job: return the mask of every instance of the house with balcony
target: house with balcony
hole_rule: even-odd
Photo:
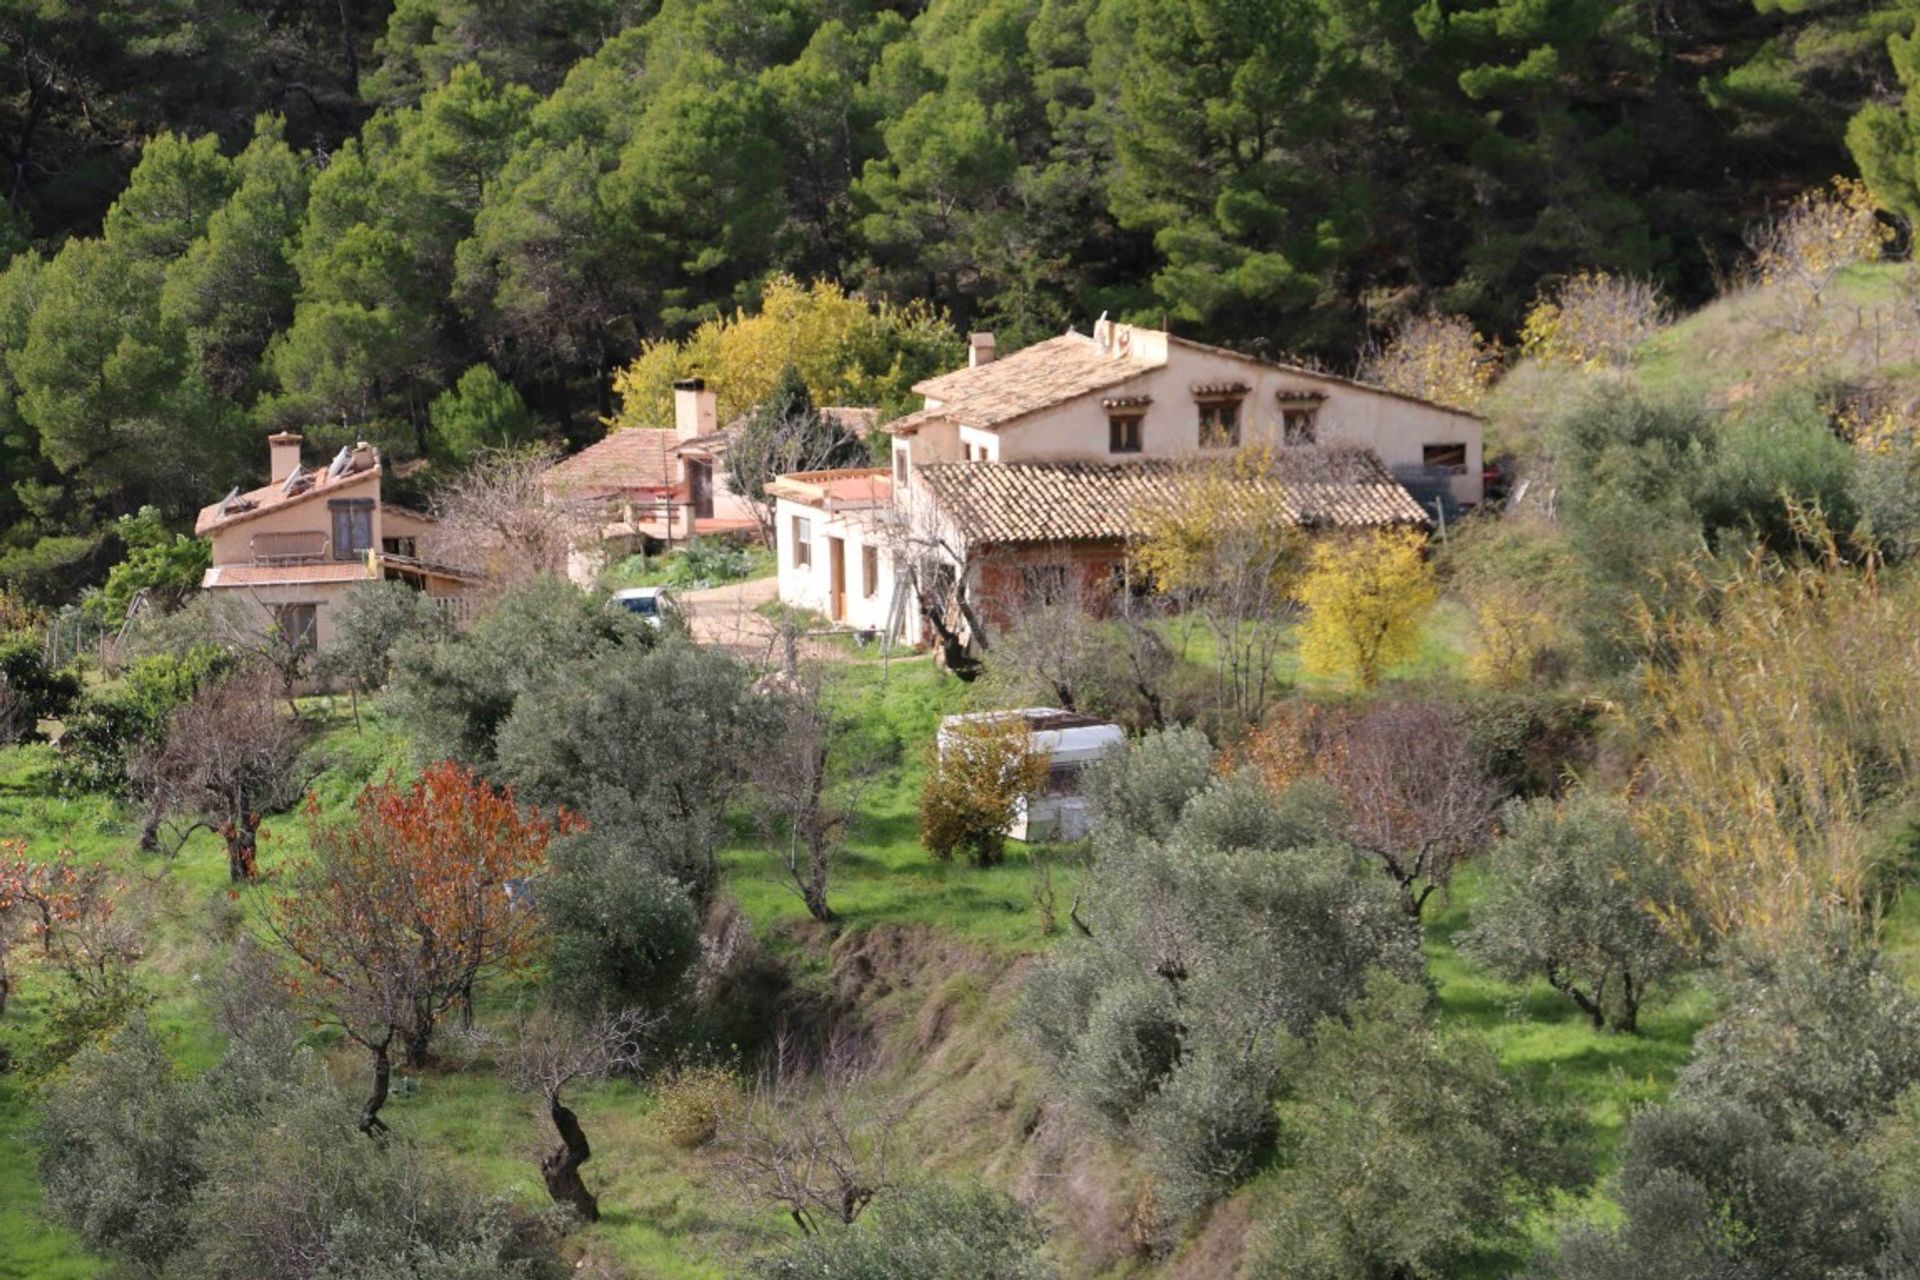
[[[1030,595],[1078,578],[1089,585],[1108,581],[1151,512],[1185,500],[1191,480],[1210,463],[1258,450],[1261,475],[1247,478],[1250,500],[1275,518],[1317,530],[1429,525],[1470,509],[1483,499],[1483,422],[1473,413],[1322,372],[1261,359],[1102,319],[1091,334],[1069,332],[997,359],[992,334],[973,334],[968,366],[917,384],[923,407],[884,426],[892,443],[889,468],[783,475],[775,483],[781,600],[859,630],[880,632],[911,643],[963,633],[1017,591]]]
[[[225,593],[257,612],[261,625],[276,624],[297,643],[324,650],[332,640],[337,610],[355,582],[397,580],[428,594],[456,617],[463,616],[471,593],[485,584],[478,575],[424,559],[421,551],[435,524],[429,516],[383,501],[381,486],[384,468],[378,451],[364,442],[342,449],[328,461],[310,468],[302,460],[302,436],[284,431],[269,438],[269,483],[246,492],[236,489],[198,514],[194,531],[211,542],[213,560],[202,581],[203,589]]]

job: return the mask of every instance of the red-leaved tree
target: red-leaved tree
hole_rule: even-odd
[[[327,823],[312,800],[308,807],[313,856],[293,872],[269,916],[268,927],[296,963],[296,992],[320,1020],[338,1026],[372,1055],[375,1081],[360,1124],[370,1134],[385,1130],[378,1114],[387,1099],[393,1043],[399,1040],[407,1066],[419,1067],[429,1060],[433,1033],[444,1014],[469,1001],[484,976],[523,964],[532,948],[532,912],[520,885],[544,865],[550,837],[575,825],[566,813],[551,819],[517,805],[511,790],[498,790],[463,766],[445,762],[430,766],[409,786],[380,785],[364,790],[347,822]]]
[[[35,862],[26,858],[24,841],[0,841],[0,1015],[4,1014],[15,981],[8,960],[10,950],[30,939],[37,940],[45,952],[51,953],[55,929],[77,918],[87,897],[86,886],[67,854],[52,862]]]

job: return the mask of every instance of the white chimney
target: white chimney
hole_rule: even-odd
[[[704,379],[695,377],[676,381],[674,385],[676,437],[683,442],[694,438],[713,434],[717,429],[717,392],[707,389]]]
[[[269,484],[278,484],[294,471],[301,461],[302,435],[285,431],[269,436],[270,456]]]
[[[992,362],[995,357],[995,339],[992,332],[976,332],[969,335],[969,367],[977,367]]]

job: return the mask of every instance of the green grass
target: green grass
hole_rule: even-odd
[[[1809,376],[1845,378],[1869,372],[1892,376],[1919,356],[1913,337],[1894,322],[1903,280],[1915,268],[1908,262],[1885,262],[1849,267],[1830,288],[1817,324],[1837,335],[1839,356],[1821,361],[1817,369],[1800,370],[1792,353],[1793,338],[1766,314],[1774,299],[1767,290],[1736,291],[1675,322],[1640,346],[1634,368],[1643,384],[1653,391],[1702,396],[1712,401],[1731,402],[1778,386],[1783,378]]]
[[[1420,654],[1413,660],[1387,670],[1387,681],[1418,680],[1462,674],[1471,647],[1472,622],[1465,608],[1456,601],[1444,598],[1430,613],[1422,630]],[[1348,687],[1352,682],[1345,677],[1331,677],[1307,673],[1302,666],[1297,628],[1289,628],[1281,638],[1273,660],[1274,697],[1282,697],[1291,689],[1322,691]],[[1218,645],[1214,634],[1199,617],[1178,617],[1163,624],[1170,647],[1179,660],[1210,671]]]
[[[924,656],[898,657],[885,667],[872,651],[853,651],[829,669],[830,698],[858,728],[861,755],[880,765],[862,800],[862,818],[829,894],[845,930],[909,922],[980,947],[989,973],[1050,944],[1035,906],[1033,851],[1014,844],[1004,865],[986,870],[936,862],[918,846],[916,807],[927,747],[942,716],[967,707],[968,689]],[[1596,1176],[1606,1172],[1631,1109],[1664,1096],[1711,1009],[1703,994],[1687,981],[1649,1001],[1640,1037],[1594,1032],[1577,1010],[1545,986],[1502,983],[1457,950],[1476,889],[1471,869],[1428,910],[1427,947],[1442,1025],[1482,1040],[1531,1088],[1570,1101],[1588,1123]],[[204,1069],[221,1051],[202,988],[245,916],[228,905],[224,854],[215,838],[199,832],[169,867],[132,853],[133,828],[117,805],[92,797],[68,801],[47,794],[43,776],[51,751],[33,746],[0,752],[0,837],[22,835],[37,857],[66,847],[119,868],[150,900],[152,939],[141,973],[157,998],[151,1014],[184,1070]],[[653,1098],[645,1087],[618,1082],[583,1090],[573,1100],[597,1152],[585,1173],[604,1204],[605,1220],[573,1236],[588,1257],[614,1260],[643,1280],[704,1280],[738,1273],[739,1258],[789,1236],[790,1226],[728,1199],[703,1154],[674,1149],[652,1123]],[[547,1200],[535,1166],[546,1136],[538,1114],[484,1061],[423,1074],[402,1084],[386,1115],[399,1135],[423,1143],[481,1188],[539,1206]],[[922,1064],[911,1054],[889,1085],[919,1100],[922,1145],[912,1158],[947,1177],[976,1177],[1008,1156],[975,1111],[1019,1062],[1007,1047],[1008,1004],[980,996],[980,975],[966,975],[958,995],[936,986],[905,999],[945,1000],[970,1050]],[[32,1105],[18,1076],[0,1076],[0,1280],[95,1276],[103,1267],[37,1214],[38,1186],[24,1131]],[[316,794],[326,812],[340,813],[364,784],[409,773],[407,745],[376,706],[366,705],[357,731],[343,706],[315,702],[305,708],[323,728],[313,749]],[[772,860],[742,835],[724,855],[731,890],[772,945],[805,973],[823,967],[825,938],[780,880]],[[1443,609],[1410,676],[1455,671],[1463,650],[1464,621]],[[305,850],[305,821],[281,814],[268,820],[261,864],[267,875]],[[31,974],[0,1033],[17,1046],[32,1036],[45,1002],[47,975]],[[365,1062],[349,1047],[315,1037],[343,1086],[359,1090]],[[480,1010],[488,1022],[531,988],[499,983]],[[1072,860],[1061,856],[1053,877],[1062,915],[1073,891]],[[1556,1207],[1563,1212],[1602,1213],[1606,1203],[1598,1189]],[[1895,931],[1920,953],[1920,906]],[[1542,1213],[1533,1224],[1536,1239],[1549,1237],[1554,1219]]]
[[[848,851],[836,867],[828,901],[846,929],[879,922],[929,924],[993,946],[1029,951],[1045,941],[1033,897],[1034,865],[1031,849],[1013,843],[1003,864],[987,869],[935,860],[919,845],[917,807],[927,751],[942,717],[963,709],[967,687],[922,655],[894,659],[885,669],[876,656],[850,659],[829,668],[829,696],[836,710],[857,725],[861,755],[880,764],[879,772],[861,789],[860,818]],[[763,926],[806,917],[805,909],[770,854],[743,840],[724,854],[731,890],[755,921]],[[1071,873],[1062,868],[1053,875],[1061,902],[1071,900]]]

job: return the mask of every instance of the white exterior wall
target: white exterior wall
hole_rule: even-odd
[[[834,622],[854,629],[883,631],[888,621],[894,590],[894,571],[883,529],[870,513],[860,511],[832,513],[782,497],[776,504],[776,550],[779,600],[790,606],[810,610],[832,619],[831,582],[832,549],[829,538],[842,540],[846,579],[844,614]],[[811,521],[811,564],[802,566],[794,563],[793,521],[796,517]],[[873,546],[877,557],[876,583],[871,594],[865,592],[863,580],[864,549]]]
[[[1370,447],[1389,469],[1421,466],[1424,444],[1466,444],[1466,474],[1452,477],[1450,488],[1456,501],[1471,505],[1481,501],[1483,482],[1483,427],[1476,417],[1347,383],[1174,343],[1169,344],[1168,364],[1062,405],[1017,419],[993,433],[961,430],[962,441],[977,435],[998,437],[997,459],[1006,462],[1047,461],[1103,461],[1194,456],[1203,452],[1199,447],[1199,406],[1190,390],[1194,383],[1245,383],[1250,389],[1241,404],[1241,446],[1282,442],[1281,391],[1324,393],[1316,418],[1318,444],[1349,443]],[[1100,403],[1105,397],[1151,396],[1143,415],[1141,453],[1120,455],[1108,454],[1108,412]],[[915,435],[914,464],[932,460],[918,443],[929,435],[925,429]]]

